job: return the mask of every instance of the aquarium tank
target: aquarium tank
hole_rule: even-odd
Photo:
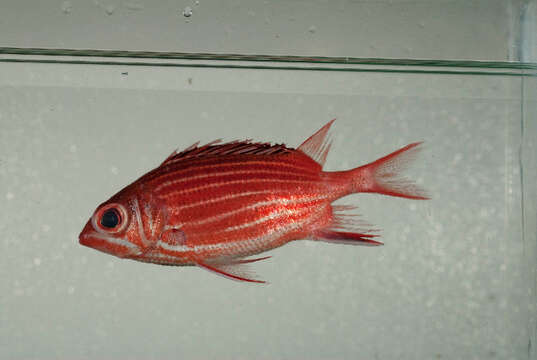
[[[0,359],[537,359],[537,0],[423,0],[253,1],[46,0],[35,2],[4,0],[0,3],[0,295]],[[352,194],[335,201],[334,206],[347,207],[380,236],[383,246],[368,247],[330,244],[313,240],[295,241],[259,255],[272,257],[250,265],[267,285],[233,281],[192,266],[166,266],[123,259],[80,245],[78,236],[98,205],[161,163],[172,153],[198,142],[246,140],[284,144],[294,149],[332,118],[331,145],[323,170],[340,171],[366,164],[410,143],[423,142],[421,151],[404,175],[426,190],[430,200],[414,200],[369,193]]]

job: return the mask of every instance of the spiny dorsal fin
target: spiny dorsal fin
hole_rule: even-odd
[[[212,156],[233,155],[241,154],[244,155],[248,154],[253,155],[270,155],[288,153],[294,151],[294,149],[288,148],[283,144],[258,143],[254,143],[250,140],[238,141],[238,140],[220,144],[219,145],[220,139],[219,139],[201,146],[200,147],[198,142],[180,152],[174,151],[160,166],[174,162],[191,158],[196,158]]]
[[[324,166],[325,161],[331,145],[331,141],[327,135],[329,130],[335,119],[333,119],[330,121],[320,129],[301,144],[301,145],[297,148],[310,157],[322,166]]]

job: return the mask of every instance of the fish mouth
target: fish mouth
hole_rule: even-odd
[[[79,239],[79,244],[102,252],[109,253],[111,251],[107,251],[106,242],[106,240],[97,237],[96,238],[94,233],[87,233],[83,234],[80,234]]]
[[[125,238],[121,237],[114,237],[114,236],[94,231],[80,233],[79,242],[80,244],[102,252],[123,258],[124,257],[134,256],[142,254],[142,250],[137,245],[130,242]]]
[[[95,247],[92,245],[96,242],[94,241],[92,241],[92,237],[91,234],[80,234],[79,237],[79,244],[84,246],[91,247]]]

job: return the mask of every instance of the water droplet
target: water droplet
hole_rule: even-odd
[[[75,153],[77,150],[77,146],[73,144],[71,144],[69,149],[71,153]]]
[[[35,266],[39,266],[41,263],[41,259],[39,258],[35,258],[34,257],[33,262]]]
[[[200,5],[200,1],[196,0],[194,3],[195,6],[199,6]]]
[[[12,200],[14,198],[14,194],[10,192],[9,191],[6,195],[6,199],[8,200]]]
[[[75,292],[75,288],[73,286],[69,286],[67,290],[67,292],[70,296],[71,295]]]
[[[313,34],[314,33],[315,33],[317,29],[316,27],[312,25],[312,26],[309,27],[308,31]]]
[[[193,13],[193,11],[191,7],[190,6],[186,6],[183,11],[183,16],[186,17],[191,17]]]
[[[112,166],[110,169],[110,172],[115,175],[117,175],[119,171],[117,167],[116,166]]]
[[[72,10],[72,5],[70,1],[63,1],[62,6],[61,4],[61,9],[64,14],[70,14]]]
[[[42,228],[43,232],[47,232],[50,231],[51,227],[49,226],[51,225],[45,224],[41,226],[43,227]]]

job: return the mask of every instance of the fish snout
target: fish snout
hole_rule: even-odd
[[[92,242],[91,239],[91,234],[93,231],[92,224],[91,226],[91,221],[88,221],[83,229],[79,235],[79,244],[90,247]]]

